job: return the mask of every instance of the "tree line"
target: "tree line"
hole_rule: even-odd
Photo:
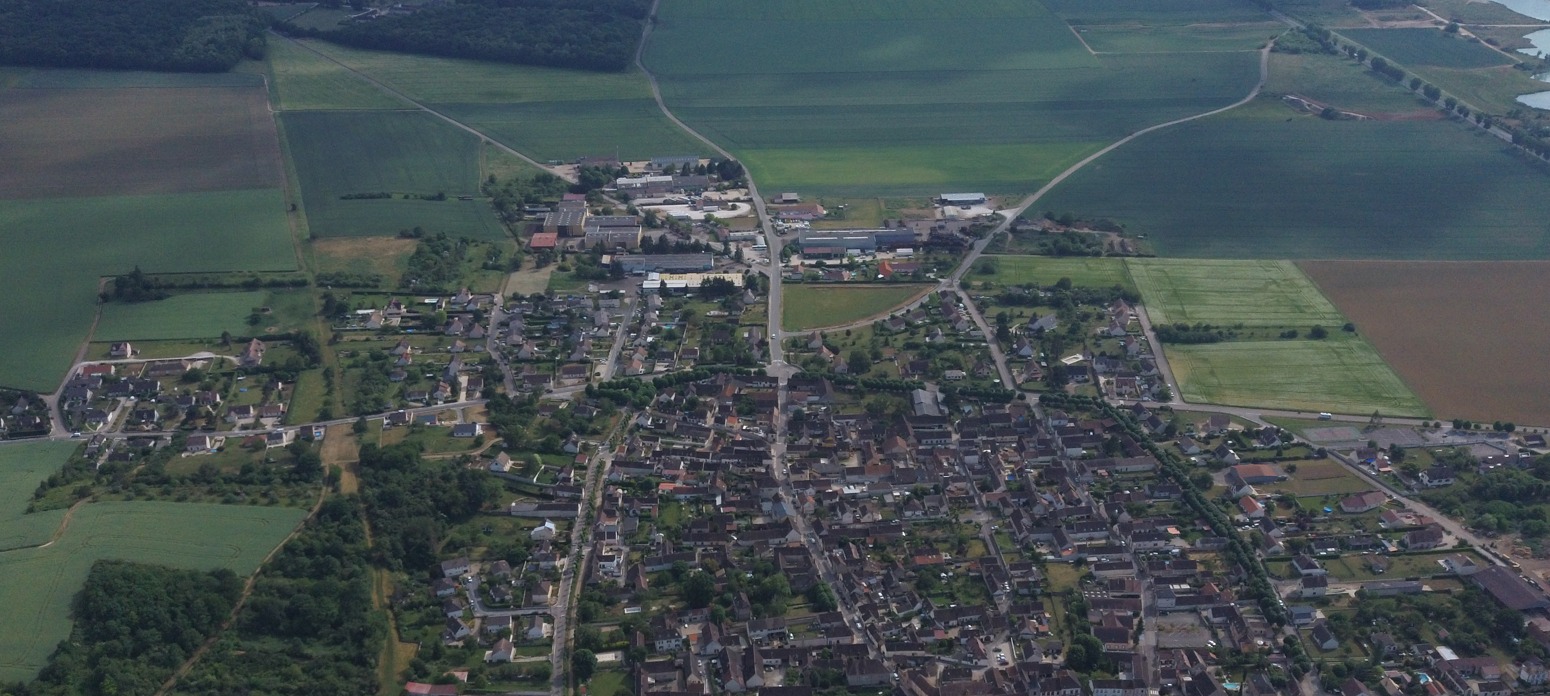
[[[245,58],[260,59],[264,56],[266,22],[243,0],[24,0],[10,0],[0,6],[0,63],[23,66],[199,72],[226,72]]]
[[[277,27],[291,35],[316,37],[360,48],[544,66],[620,72],[632,64],[649,3],[642,0],[471,0],[428,7],[412,13],[351,22],[337,28],[318,30],[278,21]]]

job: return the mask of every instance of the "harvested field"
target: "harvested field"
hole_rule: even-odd
[[[968,279],[988,279],[1003,285],[1027,284],[1031,283],[1043,286],[1053,285],[1062,278],[1069,278],[1074,286],[1091,287],[1111,287],[1117,285],[1132,289],[1134,288],[1124,260],[1116,258],[1057,257],[1004,255],[985,256],[977,263],[975,271]],[[995,264],[996,272],[990,275],[983,274],[983,270],[990,262]]]
[[[935,286],[913,285],[878,285],[866,286],[806,285],[790,284],[783,290],[782,329],[789,331],[798,331],[846,324],[887,312],[896,307],[907,303],[928,291]]]
[[[1543,357],[1550,354],[1550,314],[1543,306],[1544,297],[1550,296],[1550,262],[1447,263],[1443,262],[1313,261],[1299,264],[1439,417],[1504,422],[1550,426],[1550,366]]]
[[[280,185],[280,153],[264,89],[257,87],[98,89],[15,88],[0,92],[0,123],[5,124],[5,136],[0,139],[0,198],[10,199],[178,193],[262,188]]]

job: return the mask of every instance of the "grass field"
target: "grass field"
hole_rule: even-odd
[[[305,511],[285,508],[134,502],[89,504],[76,511],[65,534],[51,547],[0,552],[0,604],[7,611],[7,630],[0,632],[0,681],[9,682],[32,680],[59,642],[70,634],[69,605],[95,560],[120,559],[194,569],[230,568],[242,576],[254,572],[262,558],[294,528]]]
[[[264,91],[255,87],[179,88],[173,87],[124,89],[19,88],[0,91],[0,123],[6,123],[6,137],[0,139],[0,199],[44,198],[134,194],[142,195],[272,187],[280,184],[280,159]]]
[[[1321,325],[1333,330],[1345,322],[1343,316],[1292,263],[1276,261],[1223,261],[1192,259],[1132,259],[1125,263],[1144,301],[1153,324],[1188,323],[1206,323],[1220,326],[1240,324],[1251,326],[1303,326]]]
[[[571,160],[588,155],[618,155],[628,160],[679,154],[709,154],[708,148],[671,124],[656,107],[644,75],[637,72],[609,73],[566,70],[357,50],[309,40],[306,44],[480,130],[496,139],[539,160]]]
[[[183,294],[153,302],[129,304],[111,303],[104,305],[93,341],[168,340],[220,337],[224,331],[240,336],[269,331],[286,331],[298,328],[311,318],[311,298],[306,291],[250,291]],[[261,308],[269,308],[270,312],[260,314],[259,324],[248,324],[248,317]]]
[[[825,285],[786,285],[783,291],[782,328],[791,332],[844,324],[887,312],[893,308],[906,303],[930,289],[921,285],[846,286]]]
[[[1492,136],[1446,121],[1329,121],[1292,111],[1276,98],[1266,96],[1253,105],[1140,138],[1076,173],[1037,207],[1123,222],[1132,234],[1145,235],[1160,255],[1241,258],[1338,258],[1509,259],[1550,257],[1550,197],[1543,195],[1548,180],[1542,169],[1503,153],[1504,144]]]
[[[402,230],[418,226],[430,231],[482,239],[499,239],[506,235],[483,200],[458,201],[459,195],[479,195],[480,141],[424,112],[288,112],[281,117],[300,181],[310,229],[316,237],[363,236],[391,236]],[[393,199],[341,200],[343,195],[381,192],[394,193]],[[428,196],[444,193],[449,200],[404,199],[403,195]]]
[[[1457,36],[1449,35],[1438,29],[1410,28],[1391,29],[1343,29],[1340,33],[1376,52],[1406,66],[1430,66],[1471,69],[1507,65],[1512,61],[1488,47]]]
[[[1377,116],[1402,114],[1415,117],[1436,117],[1436,107],[1423,104],[1420,98],[1369,71],[1358,69],[1348,61],[1330,55],[1271,53],[1266,87],[1266,94],[1279,95],[1294,94],[1341,110]]]
[[[1331,460],[1310,460],[1295,462],[1297,469],[1295,473],[1291,473],[1288,481],[1255,486],[1259,490],[1267,492],[1287,493],[1297,497],[1321,497],[1331,495],[1347,495],[1374,489],[1372,486],[1350,472],[1338,462]],[[1286,469],[1286,462],[1278,465]]]
[[[1550,368],[1542,357],[1550,353],[1550,314],[1544,312],[1540,302],[1550,291],[1550,262],[1466,263],[1319,261],[1299,264],[1416,391],[1433,412],[1442,417],[1550,426],[1550,403],[1542,396],[1550,390]]]
[[[1354,338],[1334,337],[1323,341],[1253,341],[1195,345],[1172,345],[1164,349],[1185,400],[1192,402],[1310,411],[1368,414],[1376,410],[1391,416],[1426,416],[1430,413],[1367,342]]]
[[[54,531],[63,517],[63,509],[33,514],[24,514],[37,484],[60,469],[79,445],[75,442],[45,442],[41,441],[8,445],[0,448],[0,551],[44,543]]]
[[[407,269],[407,261],[419,243],[414,239],[354,237],[314,239],[310,245],[318,272],[373,273],[380,275],[387,285],[395,285],[398,277]]]
[[[267,55],[277,95],[277,106],[283,110],[353,109],[395,109],[414,108],[409,104],[394,97],[336,63],[316,54],[292,41],[272,36],[268,44]]]
[[[295,260],[285,223],[283,198],[277,189],[146,196],[130,196],[0,201],[0,289],[10,300],[0,315],[0,384],[48,392],[56,388],[79,343],[85,339],[93,315],[99,276],[125,273],[137,266],[148,272],[294,270]]]
[[[976,272],[967,277],[971,279],[984,279],[1007,285],[1024,284],[1052,285],[1062,278],[1069,278],[1075,286],[1096,287],[1110,287],[1117,285],[1129,288],[1134,288],[1124,260],[1116,258],[1058,257],[995,255],[982,258],[976,265]],[[992,260],[998,270],[991,276],[978,271]]]
[[[711,0],[669,0],[663,4],[643,59],[658,77],[667,103],[680,118],[735,152],[760,182],[772,188],[839,196],[934,194],[949,188],[974,188],[996,193],[1028,192],[1080,157],[1137,128],[1229,103],[1246,93],[1256,77],[1253,41],[1236,37],[1226,42],[1245,51],[1094,55],[1059,15],[1041,4],[1006,0],[910,0],[888,3],[803,1],[772,5],[715,3]],[[1222,30],[1185,28],[1209,13],[1176,2],[1155,8],[1112,2],[1090,31],[1106,32],[1111,24],[1140,25],[1157,36],[1121,50],[1198,49]],[[1253,25],[1268,18],[1247,3],[1212,1]],[[794,40],[810,50],[790,52]],[[1063,9],[1081,14],[1080,4]]]
[[[1379,410],[1392,415],[1427,415],[1427,410],[1365,340],[1340,329],[1346,319],[1306,276],[1290,262],[1181,259],[1130,259],[1125,262],[1153,324],[1206,323],[1218,326],[1326,328],[1330,336],[1323,340],[1238,341],[1201,345],[1169,345],[1164,349],[1185,400],[1191,402],[1361,414]]]

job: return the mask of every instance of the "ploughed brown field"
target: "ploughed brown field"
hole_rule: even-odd
[[[281,165],[274,120],[268,113],[267,96],[262,86],[188,89],[160,88],[90,89],[17,88],[0,91],[0,163],[0,199],[54,198],[105,195],[139,195],[272,188],[281,184]]]
[[[1550,426],[1550,311],[1550,262],[1304,261],[1298,265],[1365,336],[1431,410],[1440,417]]]

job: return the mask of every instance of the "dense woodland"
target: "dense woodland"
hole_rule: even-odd
[[[241,592],[243,582],[230,570],[203,572],[176,570],[121,561],[100,561],[93,566],[73,608],[75,627],[69,640],[63,641],[47,666],[32,684],[15,686],[14,693],[23,696],[66,694],[108,695],[151,694],[211,634],[230,613]]]
[[[438,561],[438,553],[451,525],[469,520],[499,497],[501,484],[482,470],[466,468],[449,460],[423,460],[416,446],[404,444],[381,448],[368,444],[360,449],[362,493],[375,541],[375,560],[387,569],[425,572]]]
[[[373,666],[386,633],[386,623],[373,613],[366,539],[358,498],[338,496],[326,502],[315,517],[264,570],[241,613],[235,631],[227,633],[179,683],[175,693],[217,696],[236,693],[291,694],[375,694],[378,688]]]
[[[354,47],[552,67],[621,71],[631,66],[641,33],[641,24],[651,4],[645,0],[466,0],[462,2],[437,4],[407,15],[394,15],[347,23],[335,29],[313,30],[283,22],[278,26],[288,34],[319,37]]]
[[[0,63],[26,66],[202,72],[225,72],[244,58],[263,58],[266,22],[241,0],[10,0],[0,5]]]

